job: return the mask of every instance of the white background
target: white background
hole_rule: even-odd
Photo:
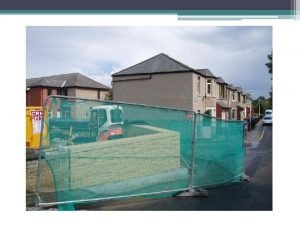
[[[56,224],[105,224],[183,224],[252,224],[258,223],[277,224],[299,224],[299,180],[300,148],[299,144],[300,134],[299,114],[300,72],[300,21],[288,20],[254,20],[232,21],[177,21],[177,16],[116,16],[70,15],[65,16],[59,15],[12,15],[6,16],[0,15],[0,80],[1,108],[0,112],[1,128],[1,188],[1,225],[5,222],[9,224],[37,224],[41,225]],[[204,212],[200,211],[192,212],[68,212],[27,212],[25,208],[25,102],[26,58],[25,50],[26,40],[26,26],[55,26],[95,26],[99,25],[116,26],[124,25],[141,26],[198,26],[252,26],[261,25],[266,26],[273,25],[273,110],[274,114],[273,125],[273,212]]]

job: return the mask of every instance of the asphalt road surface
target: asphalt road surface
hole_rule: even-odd
[[[209,194],[208,197],[168,198],[149,200],[122,200],[114,201],[107,203],[100,203],[83,207],[84,210],[122,210],[124,211],[131,210],[171,211],[178,210],[183,211],[187,210],[220,211],[234,210],[267,211],[272,210],[272,126],[264,128],[264,135],[260,142],[254,142],[247,144],[247,152],[245,166],[246,174],[250,176],[250,182],[245,182],[235,183],[221,187],[207,189]]]

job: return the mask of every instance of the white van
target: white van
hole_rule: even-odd
[[[272,116],[272,109],[268,109],[266,110],[265,111],[265,116]]]

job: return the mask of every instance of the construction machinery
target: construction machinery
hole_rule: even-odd
[[[53,117],[48,117],[47,112],[44,120],[43,139],[43,147],[46,147],[49,143],[52,144],[54,143],[66,145],[99,141],[105,141],[123,137],[124,133],[123,127],[124,123],[122,113],[123,115],[122,107],[117,105],[102,105],[100,106],[95,106],[90,108],[90,118],[87,120],[75,120],[71,118],[67,118]],[[42,107],[26,107],[26,147],[32,149],[38,149],[40,145],[41,123],[43,115]]]

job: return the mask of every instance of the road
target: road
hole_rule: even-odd
[[[172,211],[176,210],[185,211],[197,210],[210,211],[244,210],[259,211],[257,210],[267,211],[272,210],[272,127],[265,127],[263,137],[260,142],[254,142],[247,144],[247,152],[245,164],[246,174],[250,176],[250,182],[245,182],[235,183],[221,187],[208,189],[209,197],[191,198],[167,198],[142,201],[134,201],[122,200],[105,203],[99,203],[84,209],[87,210],[147,210],[155,211],[159,210]]]

